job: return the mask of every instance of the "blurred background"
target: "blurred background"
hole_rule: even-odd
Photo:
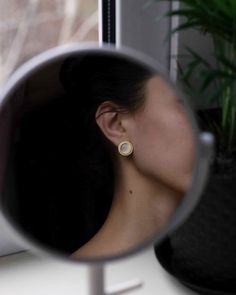
[[[0,86],[4,83],[13,71],[20,65],[32,57],[46,50],[56,46],[77,41],[98,41],[98,1],[96,0],[34,0],[12,0],[10,1],[0,0]]]

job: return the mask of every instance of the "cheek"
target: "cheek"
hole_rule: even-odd
[[[165,149],[166,144],[161,137],[162,137],[158,124],[155,124],[150,120],[143,119],[138,121],[137,127],[132,133],[134,149],[134,160],[136,167],[146,175],[151,174],[155,174],[157,177],[162,168],[163,164],[163,160],[159,160],[164,157],[163,156]]]
[[[158,123],[157,120],[140,120],[139,123],[133,133],[134,159],[135,164],[138,170],[148,176],[153,177],[166,183],[169,185],[181,188],[186,187],[187,183],[191,177],[192,173],[193,159],[193,149],[192,130],[185,120],[180,119],[178,120],[172,120],[169,115],[169,119]]]

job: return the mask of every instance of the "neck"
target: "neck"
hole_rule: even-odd
[[[157,234],[160,230],[167,222],[175,210],[179,203],[181,198],[180,193],[172,190],[161,183],[148,177],[141,175],[139,171],[130,164],[126,166],[125,173],[117,173],[112,205],[107,218],[104,224],[97,234],[86,245],[84,255],[111,255],[117,254],[140,244],[155,234]],[[93,245],[95,245],[93,252],[89,254],[89,249],[93,250]],[[121,171],[119,168],[115,171]]]
[[[181,198],[181,193],[175,191],[165,185],[150,177],[145,176],[132,166],[128,166],[123,174],[116,178],[118,181],[116,182],[112,206],[107,221],[107,225],[115,226],[117,230],[124,234],[127,234],[127,239],[129,236],[130,242],[134,245],[139,244],[159,231],[167,222],[175,210],[179,203]]]

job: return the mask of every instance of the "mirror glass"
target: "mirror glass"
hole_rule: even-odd
[[[173,87],[158,71],[144,63],[123,54],[103,53],[98,50],[72,54],[49,60],[21,79],[10,93],[5,98],[0,110],[0,180],[1,206],[4,213],[20,232],[40,246],[73,259],[105,257],[114,257],[135,249],[158,234],[168,223],[184,200],[191,185],[195,155],[193,129],[183,100]]]

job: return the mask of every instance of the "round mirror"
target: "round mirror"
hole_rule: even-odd
[[[73,45],[73,46],[53,49],[33,59],[16,72],[2,91],[0,99],[0,181],[1,205],[3,217],[28,242],[38,249],[42,249],[70,259],[83,260],[106,260],[115,259],[135,252],[152,243],[159,241],[185,218],[197,202],[196,186],[194,191],[194,179],[198,172],[198,131],[189,107],[181,94],[168,79],[157,63],[131,50],[108,47],[86,46]]]

